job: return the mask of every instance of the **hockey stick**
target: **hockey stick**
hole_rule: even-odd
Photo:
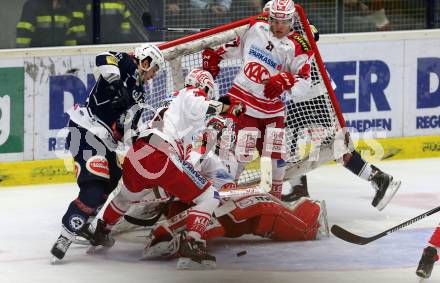
[[[404,222],[385,231],[371,237],[363,237],[352,233],[337,225],[333,225],[331,228],[331,232],[337,237],[343,240],[351,243],[360,245],[364,245],[383,237],[394,232],[414,223],[424,218],[440,211],[440,206],[424,213]]]
[[[204,31],[209,29],[207,28],[188,28],[168,27],[157,27],[152,25],[152,18],[150,13],[146,12],[145,11],[142,15],[142,20],[143,24],[147,30],[152,31],[162,31],[181,32],[199,32]]]
[[[141,219],[128,215],[124,215],[124,219],[128,222],[134,225],[148,227],[146,226],[153,226],[158,221],[165,211],[170,203],[174,200],[175,196],[171,196],[167,202],[161,205],[157,214],[153,217],[146,219]]]
[[[220,198],[225,198],[245,196],[249,195],[267,193],[266,189],[262,188],[263,187],[255,186],[257,187],[241,188],[233,189],[225,191],[219,191]],[[169,203],[171,203],[175,196],[172,196],[163,206],[158,213],[158,214],[151,218],[146,219],[142,219],[138,218],[128,215],[124,215],[124,219],[128,222],[135,225],[140,226],[148,227],[154,225],[159,219],[162,215]],[[144,201],[147,202],[155,202],[153,201]]]

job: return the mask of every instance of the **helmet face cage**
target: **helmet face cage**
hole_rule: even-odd
[[[215,91],[214,80],[211,74],[207,71],[199,69],[194,69],[186,76],[185,81],[185,86],[191,86],[204,90],[208,96],[209,99],[215,99],[216,96]]]
[[[276,20],[290,22],[291,27],[292,26],[294,21],[295,7],[294,1],[290,0],[272,0],[271,3],[269,10],[269,16],[270,20]]]
[[[143,69],[143,71],[148,71],[153,68],[156,68],[156,71],[164,70],[165,66],[165,62],[163,54],[157,46],[153,44],[142,44],[142,45],[136,48],[134,54],[136,59],[138,59],[140,63],[141,62],[146,59],[148,59],[149,63],[149,67],[147,69]]]
[[[221,116],[212,116],[208,121],[206,126],[207,130],[210,133],[209,138],[212,139],[216,139],[216,146],[221,149],[232,149],[234,145],[236,139],[235,128],[235,124],[230,118],[226,118]]]

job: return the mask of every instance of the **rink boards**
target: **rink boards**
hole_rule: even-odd
[[[365,156],[372,155],[373,160],[419,158],[440,156],[440,57],[438,53],[440,46],[440,30],[324,35],[319,43],[319,48],[327,69],[336,87],[335,92],[348,126],[352,129],[353,140],[361,140],[358,148]],[[66,111],[75,103],[83,103],[95,79],[93,74],[94,58],[97,53],[106,50],[131,51],[134,44],[6,50],[0,50],[0,136],[0,186],[54,182],[69,182],[74,180],[72,170],[63,166],[65,158],[69,158],[69,153],[64,149],[66,132],[63,128],[69,120]],[[377,141],[382,145],[377,147]]]
[[[375,162],[383,160],[392,160],[421,158],[440,157],[440,136],[422,136],[418,137],[391,138],[381,139],[372,139],[354,140],[355,146],[365,159],[371,162]],[[75,182],[72,163],[72,159],[67,158],[65,159],[39,160],[35,161],[5,162],[0,162],[0,187],[36,184],[54,183]],[[253,168],[258,168],[258,159],[249,165]]]

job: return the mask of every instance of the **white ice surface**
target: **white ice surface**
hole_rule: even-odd
[[[363,282],[420,282],[414,273],[422,251],[438,222],[440,214],[433,215],[397,232],[364,246],[358,246],[341,241],[333,236],[324,240],[290,243],[278,243],[253,237],[241,239],[219,239],[209,245],[210,251],[217,256],[217,270],[207,271],[179,271],[175,269],[175,261],[139,261],[142,246],[141,238],[128,242],[125,237],[119,239],[114,248],[104,254],[90,255],[85,254],[86,247],[72,245],[61,265],[50,265],[50,249],[59,234],[60,220],[71,200],[76,197],[78,190],[75,184],[19,187],[0,189],[0,283],[25,282],[49,283],[56,282],[106,282],[223,282]],[[440,158],[402,161],[389,161],[376,164],[385,171],[402,180],[402,185],[396,196],[384,211],[379,212],[370,205],[373,195],[373,190],[368,183],[358,178],[340,166],[325,166],[308,175],[309,191],[314,199],[326,199],[330,224],[337,224],[355,233],[365,236],[371,236],[440,205]],[[440,267],[435,267],[430,282],[440,282]],[[236,253],[246,249],[246,255],[237,258]]]

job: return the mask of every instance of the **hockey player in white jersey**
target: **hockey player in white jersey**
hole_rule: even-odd
[[[191,152],[193,135],[204,127],[205,118],[207,114],[218,114],[228,112],[238,116],[244,109],[242,104],[238,102],[229,105],[212,99],[214,95],[214,82],[212,77],[208,72],[201,70],[194,70],[187,76],[191,76],[193,85],[180,90],[170,104],[164,115],[162,129],[153,128],[142,132],[127,153],[123,164],[121,190],[105,209],[102,220],[98,220],[97,227],[91,241],[93,245],[103,245],[108,240],[111,227],[125,214],[131,202],[138,200],[150,189],[159,186],[171,195],[178,197],[182,202],[194,202],[195,204],[188,213],[186,221],[187,233],[183,234],[181,240],[179,266],[199,267],[215,265],[215,257],[208,254],[200,240],[211,217],[213,211],[219,203],[218,193],[209,181],[197,172],[190,163],[186,160]]]
[[[239,162],[245,162],[251,159],[249,155],[256,146],[261,156],[270,156],[272,160],[272,187],[271,194],[277,197],[281,197],[282,185],[286,167],[285,158],[285,106],[280,96],[284,93],[289,96],[294,96],[298,93],[305,93],[310,86],[310,63],[313,52],[308,43],[301,35],[291,32],[295,11],[294,1],[289,0],[275,0],[270,7],[269,18],[263,17],[257,17],[250,23],[250,27],[243,35],[232,42],[226,44],[215,50],[207,49],[202,52],[204,69],[210,71],[214,77],[220,72],[219,64],[222,59],[229,58],[243,58],[243,64],[234,80],[233,85],[227,94],[230,99],[240,101],[246,104],[248,110],[237,125],[239,132],[237,140],[237,151],[242,153]]]

